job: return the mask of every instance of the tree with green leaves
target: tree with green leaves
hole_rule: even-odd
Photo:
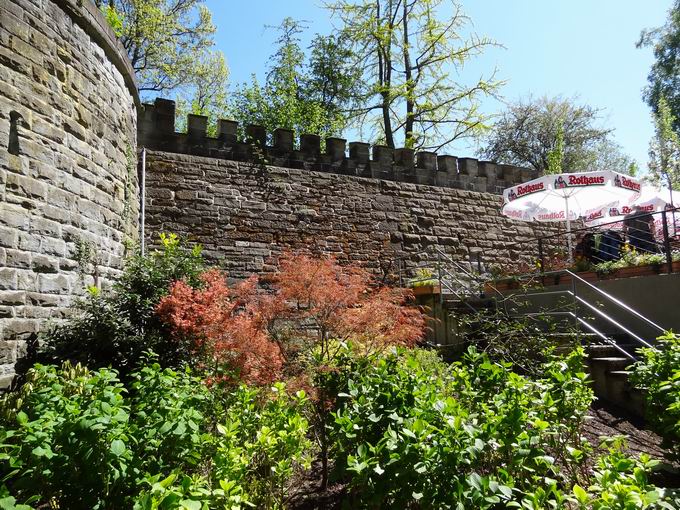
[[[264,83],[260,83],[254,75],[250,84],[242,84],[234,91],[231,102],[231,115],[242,124],[255,124],[264,126],[269,133],[278,128],[292,129],[297,134],[310,133],[325,136],[338,135],[346,126],[346,110],[355,90],[359,85],[358,75],[351,67],[352,61],[350,52],[338,37],[316,35],[311,44],[308,58],[300,43],[300,35],[306,27],[302,23],[287,17],[277,29],[279,33],[274,54],[270,57],[267,74]]]
[[[673,129],[680,134],[680,0],[675,0],[669,11],[667,21],[663,26],[642,31],[637,47],[652,47],[655,59],[648,76],[648,85],[644,91],[644,98],[655,114],[659,113],[658,104],[663,96],[674,118]]]
[[[651,180],[656,184],[660,184],[674,190],[680,190],[680,138],[674,128],[677,121],[673,114],[669,104],[662,95],[659,100],[657,107],[657,112],[654,116],[655,132],[654,136],[650,142],[648,167]]]
[[[196,70],[195,63],[205,58],[205,52],[212,47],[215,30],[210,12],[201,0],[95,0],[96,4],[102,9],[127,52],[137,77],[139,90],[142,95],[163,93],[188,84],[192,81]]]
[[[635,166],[634,162],[611,137],[613,130],[601,127],[601,111],[588,105],[579,104],[575,98],[549,97],[530,98],[508,103],[507,108],[502,112],[479,152],[480,156],[497,162],[529,167],[545,174],[556,168],[556,148],[561,144],[560,172],[572,172],[608,169],[628,174]]]
[[[356,68],[360,69],[366,86],[358,100],[358,106],[351,111],[352,117],[364,134],[365,130],[372,140],[393,148],[402,143],[405,147],[426,150],[437,150],[459,139],[477,136],[488,127],[489,118],[480,109],[480,99],[496,93],[501,83],[495,79],[495,73],[466,83],[461,77],[463,66],[486,48],[495,44],[491,39],[469,33],[469,19],[455,0],[331,0],[326,6],[340,23],[340,30],[356,55]]]
[[[186,129],[187,114],[203,115],[208,117],[208,135],[215,136],[217,131],[217,119],[228,118],[228,98],[227,85],[229,72],[223,53],[215,51],[205,51],[194,64],[193,77],[190,83],[181,88],[177,96],[177,118],[176,125],[181,132]]]

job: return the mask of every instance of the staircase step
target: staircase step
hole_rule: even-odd
[[[616,371],[612,371],[608,372],[608,374],[614,377],[628,378],[632,372],[633,371],[627,370],[614,370]]]
[[[624,370],[633,363],[633,360],[626,357],[615,357],[598,357],[590,358],[590,361],[593,363],[605,364],[609,372],[616,371],[620,371]]]

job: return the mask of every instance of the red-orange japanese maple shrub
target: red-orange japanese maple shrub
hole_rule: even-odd
[[[275,304],[271,297],[258,292],[258,279],[253,277],[232,287],[228,286],[224,274],[214,269],[201,274],[203,288],[195,289],[181,280],[172,284],[169,294],[161,300],[156,310],[158,314],[171,328],[174,334],[188,338],[199,361],[214,372],[213,377],[223,377],[252,384],[270,384],[281,377],[282,357],[278,345],[270,340],[266,330],[267,321],[261,311],[270,312]]]

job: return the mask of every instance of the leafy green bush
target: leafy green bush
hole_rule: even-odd
[[[115,285],[112,293],[104,295],[94,288],[87,298],[77,303],[74,317],[54,327],[44,335],[44,350],[39,361],[47,363],[60,363],[65,360],[81,363],[91,368],[112,367],[125,379],[130,372],[135,369],[147,350],[153,350],[159,353],[159,361],[165,366],[177,367],[189,359],[188,345],[169,334],[167,328],[153,311],[162,297],[167,294],[171,283],[177,280],[184,280],[192,286],[200,286],[199,274],[204,270],[200,245],[190,250],[183,247],[176,235],[160,235],[162,249],[145,256],[135,255],[127,261],[122,275]]]
[[[603,445],[607,448],[608,453],[599,458],[593,474],[593,483],[587,490],[576,484],[573,488],[573,495],[570,499],[581,509],[605,510],[612,509],[676,509],[680,503],[678,495],[654,486],[649,482],[647,474],[658,465],[658,461],[653,460],[644,454],[638,459],[627,456],[622,450],[626,440],[621,437],[615,437],[606,439]]]
[[[539,500],[537,508],[558,507],[564,499],[557,484],[567,481],[569,471],[558,469],[557,459],[563,464],[579,464],[584,456],[578,430],[593,396],[582,371],[583,351],[577,351],[566,359],[547,365],[545,379],[532,381],[511,372],[508,366],[491,362],[471,347],[465,361],[448,367],[438,362],[419,363],[418,355],[406,353],[385,357],[371,369],[353,375],[336,418],[335,434],[339,451],[338,466],[351,476],[350,484],[361,506],[405,508],[415,503],[423,508],[490,508],[520,500],[529,493]],[[542,495],[536,496],[535,487],[542,487]]]
[[[288,497],[291,478],[298,468],[309,465],[308,423],[300,412],[306,403],[305,393],[288,396],[282,383],[268,389],[208,387],[187,371],[178,372],[150,362],[132,375],[128,391],[118,380],[115,371],[104,369],[92,372],[79,365],[65,363],[61,369],[50,366],[36,365],[19,391],[5,396],[0,407],[0,478],[7,485],[0,494],[3,508],[20,503],[30,505],[75,509],[110,508],[236,508],[252,505],[262,508],[281,508]]]
[[[631,378],[632,383],[645,393],[646,403],[646,413],[651,423],[662,436],[667,446],[675,459],[680,459],[680,336],[670,332],[658,338],[654,348],[644,348],[639,351],[642,357],[641,361],[635,365]]]

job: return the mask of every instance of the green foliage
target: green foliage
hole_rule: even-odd
[[[612,130],[600,125],[601,110],[585,104],[579,104],[577,98],[549,97],[529,97],[509,104],[499,117],[484,146],[480,151],[480,155],[493,161],[530,167],[542,173],[574,172],[607,169],[629,174],[634,161],[622,152],[621,148],[611,137]],[[558,152],[562,153],[560,158],[556,158]]]
[[[352,67],[351,53],[338,36],[316,36],[311,43],[309,57],[307,61],[299,37],[305,27],[302,23],[287,17],[277,28],[280,34],[276,42],[276,51],[270,58],[265,82],[261,85],[253,75],[251,84],[243,84],[234,91],[230,107],[232,116],[243,125],[252,124],[264,126],[269,134],[276,128],[292,129],[296,135],[308,133],[317,134],[322,137],[337,135],[346,127],[347,121],[345,113],[355,89],[359,86],[357,70]]]
[[[45,346],[42,355],[46,361],[72,360],[93,368],[112,366],[125,376],[134,369],[146,350],[156,350],[159,354],[162,365],[177,366],[189,359],[188,345],[173,339],[153,311],[162,297],[167,294],[170,284],[174,281],[183,279],[195,287],[200,284],[198,276],[203,269],[200,245],[190,249],[183,248],[177,236],[161,234],[161,248],[145,256],[135,255],[128,260],[124,270],[112,293],[105,294],[97,292],[91,293],[76,305],[76,313],[73,318],[55,326],[44,335]]]
[[[650,142],[648,167],[652,182],[665,186],[669,189],[680,190],[680,136],[677,130],[676,119],[664,95],[659,97],[657,110],[654,116],[655,134]]]
[[[228,111],[227,90],[229,73],[225,58],[222,52],[206,51],[194,61],[191,83],[187,86],[182,88],[176,99],[176,129],[181,132],[187,132],[187,114],[208,116],[207,135],[217,137],[217,120],[228,118]]]
[[[494,74],[467,82],[461,78],[463,67],[495,42],[470,32],[470,19],[463,13],[459,2],[438,0],[406,0],[398,3],[388,0],[331,0],[326,5],[340,21],[339,29],[356,56],[354,67],[361,70],[365,87],[358,98],[358,105],[352,111],[353,118],[362,130],[367,130],[373,141],[393,148],[402,145],[408,148],[435,151],[459,139],[475,137],[488,128],[489,118],[479,108],[482,98],[496,94],[502,83],[497,80]],[[441,16],[445,9],[448,16]]]
[[[655,60],[648,75],[648,85],[643,94],[645,100],[655,115],[659,114],[659,103],[661,98],[665,96],[674,119],[673,124],[673,129],[680,134],[680,92],[677,78],[680,72],[680,1],[675,0],[669,9],[667,21],[663,26],[642,31],[637,47],[652,47]]]
[[[407,282],[408,287],[435,286],[439,284],[439,282],[435,275],[433,270],[426,268],[421,268],[416,271],[415,277],[411,279]]]
[[[635,366],[630,380],[645,393],[646,401],[646,412],[651,423],[663,437],[675,459],[680,459],[680,336],[670,332],[658,338],[654,348],[646,348],[639,350],[642,358]]]
[[[2,404],[2,427],[0,431],[0,459],[3,480],[10,486],[14,496],[24,500],[68,502],[67,508],[80,509],[104,508],[104,501],[121,501],[126,491],[132,457],[131,442],[128,426],[129,407],[124,400],[124,390],[113,371],[106,369],[96,372],[91,372],[79,365],[73,366],[67,363],[59,370],[52,366],[37,365],[28,375],[26,383],[18,393],[5,398]]]
[[[157,93],[192,84],[196,62],[212,47],[215,30],[210,12],[201,0],[95,0],[96,4],[106,12],[107,19],[114,29],[127,53],[137,77],[140,94]]]
[[[546,170],[546,174],[558,174],[562,173],[562,166],[564,158],[564,119],[561,119],[557,130],[554,148],[549,151],[547,156],[548,162],[548,167]]]
[[[613,509],[675,509],[680,501],[678,496],[652,485],[648,479],[648,473],[658,465],[658,461],[652,460],[646,454],[641,454],[639,458],[633,458],[623,453],[624,439],[620,437],[606,439],[603,445],[608,450],[607,454],[599,458],[593,474],[593,483],[587,490],[576,483],[573,487],[573,501],[578,509],[608,510]]]
[[[349,483],[357,495],[361,506],[405,508],[414,503],[424,508],[492,508],[531,496],[539,502],[535,508],[559,508],[564,498],[558,488],[558,481],[575,480],[578,467],[584,456],[584,446],[577,435],[583,416],[592,399],[582,368],[583,351],[576,351],[566,359],[545,365],[545,378],[533,381],[512,373],[507,365],[491,363],[486,356],[471,348],[464,361],[448,367],[441,363],[420,363],[416,356],[406,353],[386,357],[373,367],[353,375],[336,416],[335,433],[339,448],[338,465],[353,476]],[[560,472],[555,461],[575,469]],[[535,487],[542,487],[540,495]]]
[[[267,391],[241,387],[234,389],[210,388],[190,373],[163,369],[158,363],[150,362],[132,376],[128,390],[119,382],[114,371],[107,369],[91,372],[79,365],[66,364],[60,369],[50,366],[36,365],[19,391],[5,397],[0,408],[0,476],[7,485],[0,493],[1,508],[13,508],[17,500],[32,505],[74,509],[113,508],[163,509],[170,508],[240,508],[246,506],[281,509],[288,499],[290,480],[298,468],[309,465],[308,423],[300,412],[306,404],[305,393],[288,396],[282,383]]]
[[[558,347],[573,347],[576,337],[554,336],[550,334],[565,327],[563,323],[558,324],[547,315],[540,317],[508,317],[503,309],[480,310],[477,314],[466,314],[458,317],[459,331],[464,341],[487,353],[493,361],[504,361],[511,362],[515,370],[525,374],[541,376],[544,363],[548,361]],[[506,304],[512,315],[518,315],[513,307],[521,309],[525,304],[511,300]]]

